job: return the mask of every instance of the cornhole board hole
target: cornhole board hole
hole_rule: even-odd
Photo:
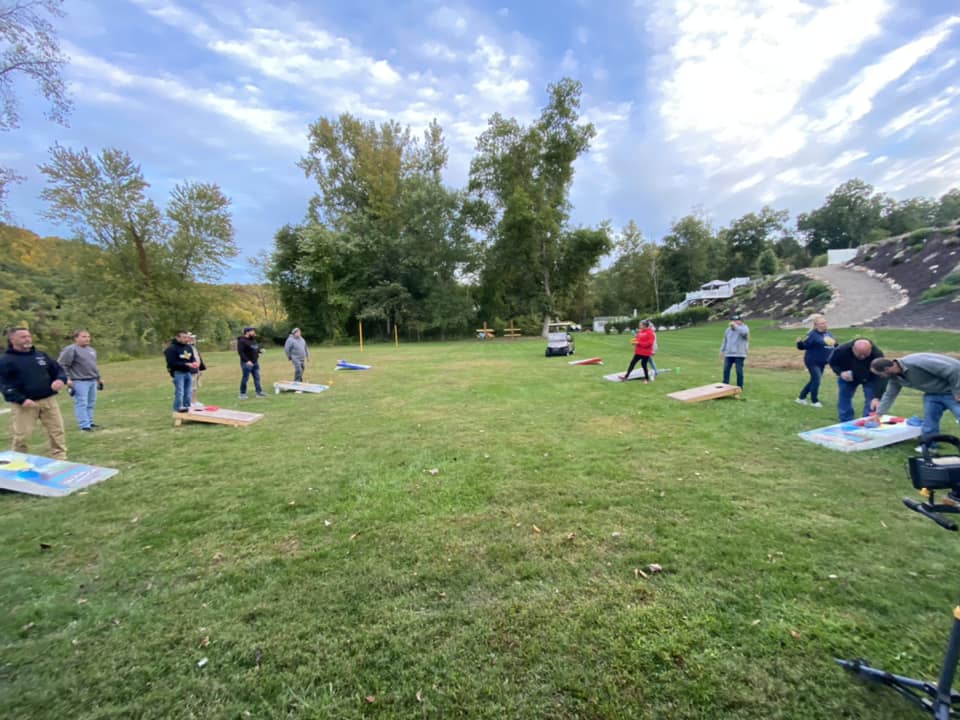
[[[635,369],[630,374],[628,378],[626,378],[627,381],[638,380],[642,380],[644,376],[642,369]],[[612,373],[614,374],[603,375],[604,379],[613,382],[620,382],[622,373]]]
[[[674,392],[666,396],[687,403],[694,403],[727,397],[732,397],[741,393],[741,389],[737,386],[721,383],[711,384]]]
[[[108,478],[118,473],[116,469],[93,466],[9,451],[0,452],[0,489],[35,495],[50,497],[61,497]]]
[[[892,416],[884,415],[881,419],[881,424],[877,427],[868,427],[855,421],[840,423],[799,433],[801,439],[835,450],[849,452],[873,449],[917,438],[922,434],[921,427],[907,424],[905,421],[891,422]]]
[[[310,393],[320,393],[327,390],[330,386],[319,384],[315,384],[291,381],[285,382],[274,382],[274,389],[276,395],[283,391]]]
[[[184,422],[198,422],[216,424],[223,424],[238,427],[248,426],[262,419],[265,415],[258,413],[251,413],[218,408],[214,410],[191,408],[187,413],[173,412],[174,426],[180,426]]]
[[[568,365],[602,365],[603,363],[601,357],[596,357],[580,360],[568,361]]]

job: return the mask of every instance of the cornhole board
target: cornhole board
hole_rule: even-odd
[[[642,380],[644,376],[642,369],[635,369],[630,374],[628,378],[626,378],[627,381],[638,380]],[[613,382],[621,382],[621,377],[622,373],[612,373],[614,374],[603,375],[604,379]]]
[[[596,357],[580,360],[568,361],[568,365],[602,365],[603,363],[601,357]]]
[[[9,451],[0,452],[0,488],[17,492],[48,497],[61,497],[108,478],[118,473],[117,469],[93,466]]]
[[[262,419],[265,415],[258,413],[251,413],[224,409],[210,410],[191,408],[187,413],[176,412],[172,414],[175,426],[180,426],[184,422],[198,422],[229,425],[237,427],[242,427],[250,425]]]
[[[4,408],[0,409],[0,414],[5,414],[10,412],[10,408]]]
[[[275,382],[273,386],[276,394],[278,394],[282,391],[287,391],[309,393],[320,393],[327,390],[330,386],[319,384],[315,384],[292,381],[284,381],[280,382]]]
[[[881,425],[874,428],[858,425],[854,421],[840,423],[799,433],[801,439],[835,450],[849,452],[873,449],[917,438],[922,434],[921,427],[901,422],[891,424],[884,422],[890,420],[892,416],[884,415],[881,419]]]
[[[715,383],[670,393],[666,396],[687,403],[696,403],[720,398],[736,396],[741,393],[741,389],[737,386],[721,383]]]
[[[345,360],[341,360],[336,363],[335,370],[368,370],[372,368],[372,365],[368,365],[352,363],[348,362]]]

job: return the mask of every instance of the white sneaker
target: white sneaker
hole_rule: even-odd
[[[914,451],[918,454],[922,454],[924,450],[924,445],[919,445],[914,448]],[[935,455],[937,451],[936,446],[927,446],[930,453]]]
[[[806,399],[796,398],[795,402],[800,405],[807,405],[807,401]]]
[[[817,408],[821,408],[823,407],[822,403],[818,401],[818,402],[811,403],[811,406]]]

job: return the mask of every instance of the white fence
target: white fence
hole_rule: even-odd
[[[712,288],[688,292],[684,300],[669,307],[663,311],[663,315],[678,313],[699,302],[727,299],[733,296],[736,288],[751,283],[750,277],[733,278],[719,285],[710,284]]]

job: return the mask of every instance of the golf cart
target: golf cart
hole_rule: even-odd
[[[574,354],[575,348],[573,339],[569,332],[571,323],[567,322],[558,322],[548,324],[547,344],[545,356],[561,355],[565,356]]]

